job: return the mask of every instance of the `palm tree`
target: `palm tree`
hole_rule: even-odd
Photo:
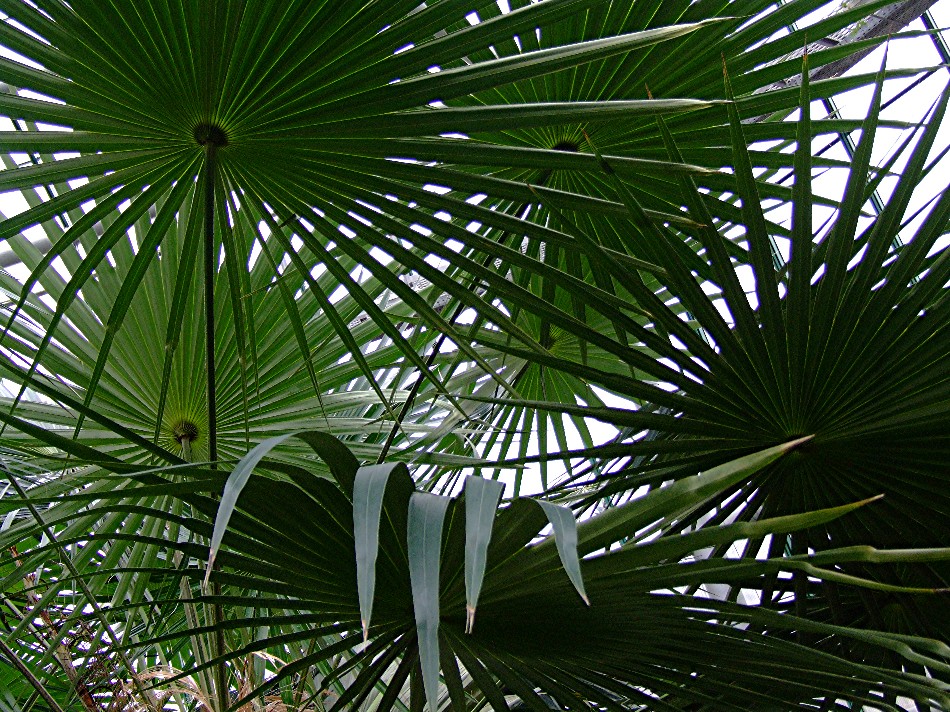
[[[878,111],[889,82],[918,72],[892,71],[809,82],[809,71],[883,40],[790,56],[807,41],[860,21],[884,2],[841,12],[804,30],[780,33],[823,3],[715,2],[611,3],[576,0],[453,3],[159,2],[123,4],[1,1],[1,41],[21,58],[3,60],[3,191],[19,190],[29,207],[0,223],[0,233],[26,271],[2,277],[8,298],[0,364],[14,389],[1,410],[7,481],[0,567],[6,628],[0,670],[10,710],[126,707],[340,709],[506,709],[514,696],[531,709],[834,709],[844,705],[948,704],[947,608],[931,591],[947,588],[947,454],[946,192],[918,216],[909,213],[915,191],[940,160],[930,156],[949,96],[944,92],[920,127],[881,119]],[[874,190],[894,175],[898,156],[879,166],[871,155],[880,128],[912,130],[898,184],[873,223],[864,210]],[[810,104],[862,86],[876,94],[867,120],[810,119]],[[850,162],[812,153],[814,137],[862,132]],[[810,190],[814,170],[843,168],[850,175],[841,198],[829,199]],[[520,467],[540,463],[544,497],[524,500]],[[591,420],[614,426],[618,437],[600,445]],[[565,479],[548,481],[548,462],[567,465]],[[499,474],[515,472],[500,511]],[[737,275],[753,275],[751,298]]]

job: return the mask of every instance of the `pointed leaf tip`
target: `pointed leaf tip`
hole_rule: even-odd
[[[438,708],[438,686],[440,667],[439,641],[438,636],[440,608],[439,603],[439,581],[442,533],[446,512],[451,500],[447,497],[415,491],[410,498],[407,527],[407,540],[409,559],[410,578],[419,652],[419,659],[426,699],[432,712],[436,712]]]
[[[385,464],[361,467],[357,470],[353,485],[353,502],[354,542],[356,559],[358,594],[364,641],[368,640],[368,630],[370,625],[375,591],[376,565],[379,546],[379,529],[384,496],[390,476],[397,467],[406,467],[400,463]]]
[[[216,556],[216,551],[213,549],[211,549],[206,569],[206,572],[202,584],[203,588],[207,589],[210,579],[210,575],[212,571]]]
[[[578,551],[578,542],[577,523],[573,512],[568,508],[540,500],[536,500],[546,515],[552,527],[555,542],[562,565],[570,580],[585,604],[590,605],[584,586]]]
[[[798,446],[811,440],[816,436],[813,435],[808,435],[785,443],[779,446],[782,452],[786,453],[792,450]]]
[[[465,565],[466,605],[466,633],[470,633],[474,624],[474,616],[487,565],[487,553],[492,533],[495,513],[504,490],[504,485],[500,482],[479,477],[468,477],[465,482],[466,532]]]

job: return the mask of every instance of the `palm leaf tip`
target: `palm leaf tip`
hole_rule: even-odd
[[[473,631],[474,626],[476,609],[474,606],[467,604],[466,606],[466,610],[465,633],[470,635]]]

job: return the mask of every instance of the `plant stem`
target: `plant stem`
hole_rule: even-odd
[[[215,382],[215,338],[214,283],[216,271],[214,242],[216,145],[211,140],[205,144],[206,156],[204,195],[204,278],[206,333],[207,394],[208,404],[208,457],[211,469],[217,469],[216,405]],[[223,660],[215,665],[218,706],[218,712],[226,712],[230,701],[228,691],[226,666]],[[212,605],[212,616],[217,629],[215,635],[215,657],[224,656],[226,647],[223,630],[219,627],[224,621],[223,609],[219,602]],[[221,592],[220,583],[213,583],[212,595],[219,596]]]
[[[216,411],[215,388],[215,325],[214,302],[215,259],[214,250],[214,220],[216,147],[214,143],[208,141],[205,145],[206,155],[204,197],[204,280],[206,331],[207,388],[208,410],[208,458],[212,469],[216,469]]]

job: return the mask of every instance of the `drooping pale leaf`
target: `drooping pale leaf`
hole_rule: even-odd
[[[427,493],[415,492],[409,502],[407,537],[411,586],[421,668],[426,695],[431,712],[438,712],[439,643],[438,637],[440,609],[439,598],[439,579],[443,523],[450,498]]]
[[[210,546],[210,551],[205,578],[205,585],[207,585],[214,563],[215,558],[227,528],[228,523],[237,503],[238,498],[259,462],[273,449],[293,436],[293,433],[265,440],[254,447],[237,465],[229,476],[222,494],[215,520]]]
[[[480,477],[470,477],[465,480],[466,534],[465,559],[466,610],[466,632],[471,632],[474,621],[475,611],[485,572],[487,561],[487,553],[493,527],[495,512],[504,490],[504,484],[495,480],[490,480]]]
[[[296,438],[306,442],[321,459],[325,461],[343,489],[348,490],[352,485],[358,464],[352,454],[340,441],[324,433],[316,431],[294,432],[268,439],[256,446],[239,461],[228,478],[218,507],[211,539],[210,554],[205,579],[207,584],[218,551],[239,496],[247,484],[255,468],[271,451],[291,438]]]
[[[353,488],[353,506],[354,532],[357,572],[357,584],[364,641],[368,638],[376,579],[375,569],[379,546],[379,535],[380,519],[385,491],[390,475],[399,468],[406,478],[410,476],[404,463],[388,463],[361,467],[357,471]]]
[[[569,508],[541,500],[537,501],[546,515],[552,527],[555,542],[561,562],[568,576],[578,593],[586,604],[590,606],[590,602],[585,591],[578,552],[578,541],[577,524],[574,514]]]

